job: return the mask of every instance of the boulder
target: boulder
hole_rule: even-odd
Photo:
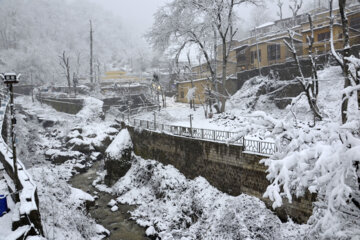
[[[119,178],[123,177],[131,167],[132,157],[133,145],[131,140],[130,135],[127,129],[120,130],[120,132],[106,150],[105,155],[105,169],[107,170],[107,174],[104,180],[107,185],[111,185],[116,182]]]

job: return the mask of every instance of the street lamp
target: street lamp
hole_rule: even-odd
[[[19,83],[19,79],[21,75],[21,74],[17,75],[14,73],[3,73],[5,74],[0,74],[0,77],[8,87],[10,92],[10,106],[11,126],[10,124],[11,130],[11,140],[13,156],[13,163],[14,175],[16,191],[20,189],[18,183],[18,176],[16,154],[16,144],[15,140],[16,138],[15,133],[14,126],[16,123],[13,95],[13,84],[15,84]]]

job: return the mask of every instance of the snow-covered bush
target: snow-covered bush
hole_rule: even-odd
[[[340,239],[346,237],[359,236],[360,212],[360,173],[359,169],[360,151],[360,141],[359,136],[360,122],[358,118],[343,125],[332,123],[323,124],[316,128],[311,128],[304,126],[297,128],[282,123],[281,128],[274,129],[277,133],[277,146],[280,151],[269,158],[261,161],[268,167],[267,179],[271,182],[264,195],[273,201],[273,208],[280,207],[283,203],[281,198],[287,198],[291,203],[292,195],[303,196],[306,191],[317,194],[317,201],[314,208],[314,214],[309,221],[312,226],[312,233],[319,237]]]

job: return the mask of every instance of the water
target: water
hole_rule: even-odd
[[[113,213],[107,205],[110,200],[117,197],[104,192],[100,192],[92,186],[92,181],[97,177],[96,172],[100,167],[100,162],[96,162],[87,172],[75,175],[69,181],[72,186],[94,195],[94,191],[97,191],[99,197],[94,204],[98,206],[92,206],[89,208],[89,212],[94,219],[95,219],[97,223],[102,225],[112,233],[108,239],[115,240],[146,240],[150,239],[145,236],[145,229],[136,224],[136,222],[129,219],[131,215],[127,212],[135,207],[134,206],[126,205],[118,205],[119,210]]]

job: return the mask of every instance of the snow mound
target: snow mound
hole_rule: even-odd
[[[265,204],[258,199],[244,194],[234,197],[221,192],[212,186],[202,177],[198,177],[193,180],[186,179],[177,169],[170,165],[165,166],[155,161],[135,157],[131,168],[124,177],[119,180],[113,187],[113,191],[119,195],[117,202],[137,205],[136,209],[131,212],[131,216],[138,224],[147,228],[146,234],[158,236],[162,239],[298,239],[304,233],[306,228],[292,223],[282,224],[275,214],[266,208]]]
[[[86,120],[93,120],[98,118],[102,116],[103,112],[102,113],[103,101],[100,100],[92,97],[86,97],[88,98],[84,98],[84,105],[81,111],[79,111],[76,115],[76,116]]]
[[[122,154],[125,149],[132,148],[133,146],[130,135],[127,129],[122,129],[109,146],[106,151],[106,155],[112,159],[116,159],[120,156],[122,156]]]

